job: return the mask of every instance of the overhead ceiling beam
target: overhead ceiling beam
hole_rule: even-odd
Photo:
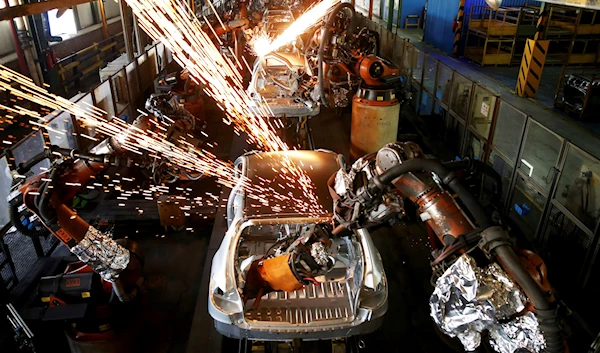
[[[39,14],[57,8],[66,8],[85,3],[91,2],[93,0],[46,0],[48,1],[26,4],[17,6],[7,7],[0,9],[0,21],[8,20],[13,18]]]

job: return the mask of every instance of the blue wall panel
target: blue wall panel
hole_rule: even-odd
[[[459,0],[429,0],[428,5],[427,18],[424,35],[424,41],[443,51],[448,54],[452,54],[453,48],[454,35],[452,32],[452,24],[457,15]],[[465,21],[463,24],[463,35],[468,27],[468,17],[473,6],[486,6],[485,0],[466,0],[465,9]],[[538,1],[526,0],[502,0],[502,7],[517,7],[525,5],[538,6],[542,3]]]
[[[406,16],[411,15],[418,15],[423,22],[423,11],[426,1],[424,0],[402,0],[402,5],[400,23],[400,27],[404,28]]]
[[[443,51],[448,54],[452,54],[453,46],[453,41],[454,35],[452,31],[452,23],[457,14],[458,10],[459,0],[428,0],[428,8],[424,34],[424,41],[429,44]]]

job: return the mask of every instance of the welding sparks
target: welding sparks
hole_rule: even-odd
[[[257,56],[262,57],[286,45],[295,41],[297,37],[304,33],[310,28],[316,24],[330,12],[333,8],[335,6],[340,3],[340,0],[323,0],[303,14],[278,36],[272,40],[265,35],[259,35],[251,41],[251,45],[254,52]]]
[[[239,180],[232,165],[217,159],[215,155],[205,150],[198,150],[190,143],[184,140],[179,140],[177,145],[170,141],[166,140],[165,135],[148,130],[143,130],[128,124],[119,119],[112,119],[108,122],[104,117],[106,112],[93,106],[74,103],[64,98],[52,94],[34,84],[32,80],[18,73],[0,65],[0,91],[5,91],[19,98],[25,99],[56,111],[65,111],[71,113],[84,125],[95,127],[98,132],[111,136],[119,136],[119,140],[127,150],[141,155],[143,151],[169,161],[180,168],[215,177],[218,183],[227,187],[232,188],[238,184],[246,191],[247,197],[254,199],[268,206],[283,202],[298,212],[324,214],[319,204],[310,199],[304,200],[298,200],[278,192],[267,183],[253,184],[246,178]],[[27,111],[27,115],[37,119],[42,123],[44,119],[39,112]],[[301,170],[293,170],[300,173],[308,178]],[[291,183],[294,178],[290,177],[286,180]],[[82,186],[77,183],[72,183],[72,186]],[[110,192],[107,188],[103,192]]]
[[[269,151],[289,150],[289,148],[275,132],[273,127],[266,117],[270,115],[268,106],[259,105],[248,95],[243,86],[241,74],[243,68],[239,62],[235,62],[223,55],[204,30],[188,5],[177,0],[126,0],[138,19],[140,25],[153,39],[161,41],[173,54],[173,58],[190,73],[191,77],[204,85],[204,92],[216,101],[218,107],[225,112],[229,120],[234,124],[235,128],[248,133],[250,142],[255,143],[262,149]],[[289,159],[283,163],[282,172],[289,171],[288,180],[289,185],[300,184],[307,202],[305,210],[320,213],[322,209],[314,192],[314,185],[306,173],[296,166]],[[330,2],[340,0],[327,0],[327,9],[331,7]],[[305,25],[294,27],[301,30]]]

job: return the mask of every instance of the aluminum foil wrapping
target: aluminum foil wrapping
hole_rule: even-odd
[[[311,246],[310,252],[311,256],[317,264],[318,264],[322,266],[328,265],[327,264],[329,260],[328,254],[323,244],[319,242],[314,242]]]
[[[352,168],[347,172],[343,169],[338,170],[336,174],[334,188],[335,191],[339,196],[344,197],[348,192],[348,191],[353,189],[354,180],[356,176],[356,174],[363,170],[368,164],[368,161],[364,160],[363,158],[359,158],[352,166]]]
[[[530,312],[504,324],[497,325],[489,330],[490,344],[493,349],[500,353],[511,353],[515,352],[519,349],[524,348],[531,352],[541,352],[545,347],[545,340],[539,329],[539,324],[534,314]]]
[[[130,255],[129,251],[114,241],[109,235],[98,230],[91,226],[87,230],[85,237],[76,245],[69,250],[86,264],[92,268],[95,272],[100,274],[105,281],[115,281],[118,277],[121,271],[125,269],[129,263]]]
[[[519,288],[500,266],[494,263],[484,268],[479,268],[472,257],[465,254],[449,267],[443,275],[437,280],[435,289],[430,299],[431,316],[442,331],[448,335],[459,338],[466,351],[471,351],[479,347],[481,340],[481,333],[485,330],[496,333],[496,341],[498,346],[509,346],[503,341],[507,337],[515,337],[510,347],[523,348],[535,347],[531,352],[540,352],[544,341],[542,336],[537,326],[532,327],[526,316],[515,318],[501,325],[498,320],[505,321],[525,309],[526,298]],[[541,337],[542,345],[538,344],[539,340],[525,339],[519,341],[519,337]],[[499,350],[499,352],[512,352],[515,350]]]

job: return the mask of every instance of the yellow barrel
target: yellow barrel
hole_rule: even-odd
[[[395,96],[395,90],[378,90],[367,88],[359,88],[353,99],[352,108],[351,141],[350,154],[353,161],[369,153],[376,152],[381,148],[388,143],[395,142],[397,138],[400,110],[400,105]]]

